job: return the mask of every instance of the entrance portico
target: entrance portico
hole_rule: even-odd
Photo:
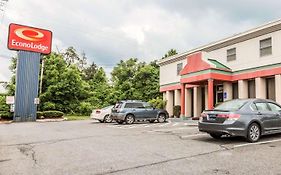
[[[231,80],[231,70],[227,67],[223,65],[215,60],[209,59],[204,58],[204,53],[200,52],[187,57],[187,62],[188,62],[181,72],[181,81],[180,79],[181,87],[181,92],[185,92],[185,88],[188,86],[193,88],[193,113],[193,118],[198,118],[203,110],[208,109],[213,109],[214,105],[214,90],[216,93],[216,89],[214,89],[214,85],[219,84],[222,82],[226,82]],[[186,116],[186,108],[192,108],[190,105],[185,105],[186,100],[187,96],[183,94],[181,98],[181,103],[183,107],[181,109],[181,116]]]

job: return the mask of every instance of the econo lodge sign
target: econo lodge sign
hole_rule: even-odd
[[[9,27],[8,46],[9,49],[14,50],[22,50],[36,52],[44,54],[48,54],[51,52],[52,36],[52,32],[48,30],[31,27],[12,23]]]

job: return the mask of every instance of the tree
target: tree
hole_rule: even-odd
[[[8,93],[8,95],[13,96],[15,95],[15,91],[16,85],[15,87],[16,81],[16,69],[17,61],[17,57],[12,57],[11,62],[11,66],[10,64],[9,68],[12,73],[12,76],[10,82],[4,87],[7,89]]]
[[[163,59],[174,55],[178,54],[176,50],[177,49],[171,49],[161,58]]]
[[[75,65],[68,66],[66,62],[61,55],[56,53],[52,53],[51,55],[45,57],[45,70],[43,82],[43,92],[40,97],[42,104],[42,110],[58,110],[62,111],[66,113],[74,113],[79,112],[79,107],[80,103],[88,97],[88,93],[87,88],[88,88],[88,84],[82,80],[82,76],[81,73]]]
[[[142,100],[147,101],[160,95],[159,90],[159,67],[153,62],[149,64],[142,62],[138,62],[138,59],[132,58],[126,61],[121,60],[113,70],[111,74],[112,74],[112,80],[114,88],[115,96],[111,97],[117,100],[124,100],[128,99],[135,100]]]
[[[83,79],[87,81],[92,79],[96,73],[98,68],[96,64],[93,62],[90,66],[83,69],[83,74],[84,72],[83,77]]]

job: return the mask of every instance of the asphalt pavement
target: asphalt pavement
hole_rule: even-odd
[[[214,140],[207,134],[199,132],[196,125],[196,121],[172,120],[166,123],[151,123],[142,122],[131,125],[118,125],[115,123],[108,124],[87,120],[85,121],[72,121],[37,123],[22,123],[0,124],[0,175],[9,175],[43,175],[56,174],[60,175],[69,174],[130,174],[134,175],[153,174],[221,174],[281,174],[281,165],[280,160],[281,146],[281,134],[263,137],[259,143],[249,144],[242,138],[225,137],[220,140]]]

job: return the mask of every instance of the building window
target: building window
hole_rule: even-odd
[[[228,49],[227,52],[227,61],[231,61],[236,60],[236,48],[231,48],[233,49]]]
[[[181,63],[177,64],[177,75],[180,75],[180,71],[182,70],[183,64],[184,63]]]
[[[270,38],[266,38],[268,39],[260,40],[260,56],[263,57],[261,56],[271,55],[272,53],[272,39]]]

